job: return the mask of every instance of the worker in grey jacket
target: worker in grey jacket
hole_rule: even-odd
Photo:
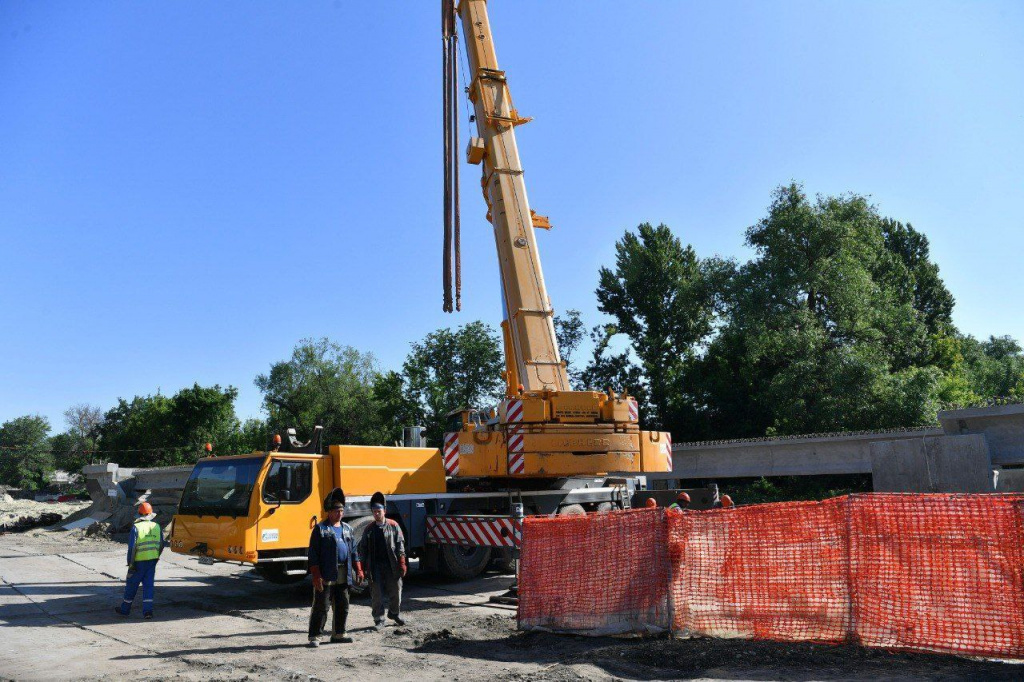
[[[386,518],[386,497],[378,490],[371,498],[371,509],[375,522],[367,526],[358,542],[357,555],[361,563],[360,567],[371,582],[371,606],[376,630],[384,628],[385,603],[387,606],[387,617],[399,625],[404,625],[405,621],[400,615],[402,587],[402,578],[407,574],[407,562],[403,532],[396,521]]]

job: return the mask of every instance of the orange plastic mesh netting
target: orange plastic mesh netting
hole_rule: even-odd
[[[1024,658],[1024,529],[1022,523],[1022,495],[944,495],[874,494],[851,496],[851,571],[853,588],[853,627],[856,638],[865,645],[893,649],[914,649],[1004,657]]]
[[[669,574],[663,509],[642,509],[614,513],[550,518],[528,517],[524,522],[519,589],[518,621],[522,630],[539,627],[596,634],[666,630],[670,624],[668,596]]]
[[[839,642],[847,636],[850,612],[848,583],[849,571],[844,497],[827,501],[767,504],[697,513],[668,513],[668,540],[673,572],[674,631],[687,634],[796,641],[801,640]]]
[[[592,634],[655,631],[670,627],[675,633],[788,641],[857,642],[873,647],[932,651],[1024,659],[1024,495],[864,494],[817,502],[796,502],[682,513],[648,509],[580,517],[529,518],[524,525],[520,587],[519,624],[524,629],[539,627]]]

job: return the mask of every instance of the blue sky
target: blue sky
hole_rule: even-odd
[[[63,409],[81,401],[109,408],[118,397],[173,392],[194,382],[237,386],[239,416],[259,415],[260,397],[252,378],[289,354],[299,338],[324,336],[375,354],[383,367],[399,367],[411,343],[440,326],[501,319],[494,249],[472,167],[464,167],[464,311],[453,317],[441,312],[440,40],[437,2],[76,2],[1,0],[0,10],[0,421],[35,412],[61,427]],[[556,226],[538,239],[555,310],[580,309],[589,325],[599,321],[593,293],[599,265],[611,263],[615,239],[640,222],[664,222],[701,254],[747,258],[742,231],[764,215],[773,187],[797,179],[812,193],[869,194],[884,213],[926,232],[943,277],[957,299],[955,321],[966,333],[1024,335],[1024,207],[1024,4],[1017,2],[739,2],[491,0],[490,9],[499,57],[520,113],[536,120],[518,130],[531,203]]]

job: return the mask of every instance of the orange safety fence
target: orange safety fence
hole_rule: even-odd
[[[850,615],[848,551],[843,498],[821,502],[776,503],[711,511],[668,514],[668,542],[673,570],[672,596],[675,607],[674,632],[728,638],[748,638],[799,641],[839,642],[847,636]]]
[[[855,638],[865,645],[893,649],[914,649],[1024,659],[1024,529],[1022,525],[1022,495],[939,495],[877,494],[850,497],[851,578],[853,586],[853,629]]]
[[[668,588],[670,575],[665,537],[664,512],[659,509],[639,509],[607,514],[593,514],[584,516],[528,517],[525,521],[521,557],[518,616],[520,627],[583,631],[595,634],[667,630],[670,626]]]
[[[520,579],[519,625],[523,630],[538,627],[582,633],[649,632],[670,628],[674,634],[790,641],[856,642],[875,647],[1024,659],[1024,495],[862,494],[816,502],[783,503],[679,513],[650,509],[575,517],[527,518],[524,525]]]

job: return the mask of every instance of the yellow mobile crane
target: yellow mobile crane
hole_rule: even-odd
[[[514,128],[531,120],[520,116],[513,105],[505,73],[499,69],[485,0],[461,0],[456,10],[453,0],[444,0],[442,20],[447,59],[454,61],[456,15],[460,17],[471,74],[468,95],[473,107],[477,135],[470,140],[467,151],[468,162],[482,166],[482,186],[496,242],[505,315],[502,325],[506,366],[506,396],[493,416],[467,409],[451,414],[442,450],[447,474],[459,477],[551,478],[619,472],[638,473],[672,471],[670,433],[640,430],[637,402],[624,392],[572,391],[564,363],[560,357],[553,321],[554,312],[546,290],[534,229],[550,229],[549,220],[530,209]],[[445,123],[449,127],[456,127],[454,67],[446,63]],[[457,163],[446,159],[446,171],[457,173]],[[446,222],[451,222],[452,213],[446,196]],[[446,129],[446,151],[455,136]],[[446,309],[450,309],[450,294],[446,291]]]
[[[468,90],[478,129],[468,148],[469,162],[482,164],[484,193],[497,245],[506,317],[502,324],[506,363],[507,398],[489,415],[468,409],[452,413],[442,449],[423,447],[419,426],[407,429],[406,447],[328,445],[324,453],[317,426],[310,441],[298,442],[293,428],[264,452],[199,459],[186,483],[169,538],[172,551],[194,556],[203,562],[227,561],[251,565],[269,581],[290,582],[305,579],[308,535],[322,513],[321,500],[337,485],[347,493],[346,517],[358,534],[372,522],[369,499],[374,490],[388,494],[387,514],[402,526],[409,556],[453,578],[470,578],[485,569],[495,553],[507,560],[518,551],[524,514],[576,514],[627,508],[654,498],[665,506],[676,499],[676,490],[649,491],[643,473],[672,471],[669,433],[639,430],[636,400],[624,393],[571,390],[554,333],[552,308],[544,285],[534,229],[549,226],[546,219],[530,211],[513,128],[525,122],[512,107],[506,79],[495,58],[485,0],[463,0],[459,6],[473,78]],[[445,141],[450,152],[456,135],[454,59],[456,9],[453,0],[442,0],[446,52]],[[718,503],[717,487],[689,490],[692,508],[708,508]],[[457,207],[446,197],[447,240],[458,234]],[[457,189],[457,163],[447,154],[445,187]]]

